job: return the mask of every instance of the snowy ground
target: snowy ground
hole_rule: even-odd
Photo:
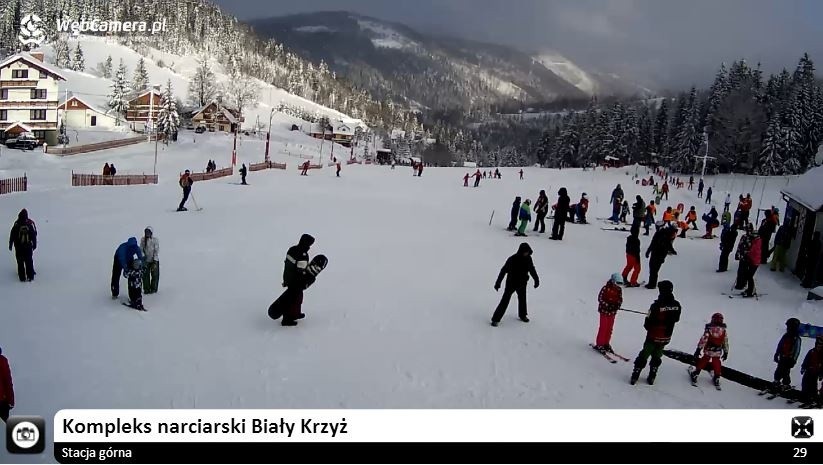
[[[606,201],[614,185],[621,182],[629,198],[651,191],[634,185],[626,171],[525,170],[526,181],[517,180],[516,169],[502,169],[503,180],[484,180],[479,189],[461,187],[465,169],[426,169],[419,179],[405,167],[345,166],[340,179],[328,167],[299,177],[293,158],[281,154],[282,144],[273,149],[274,159],[290,162],[288,171],[270,170],[249,174],[250,186],[238,186],[239,176],[194,184],[194,193],[203,212],[174,213],[180,194],[176,175],[185,168],[201,169],[209,157],[226,166],[232,139],[214,133],[194,137],[185,132],[177,145],[159,153],[160,184],[154,186],[69,188],[69,171],[98,172],[105,161],[115,161],[120,173],[151,173],[154,155],[151,143],[63,159],[30,152],[5,152],[0,160],[0,178],[27,171],[32,191],[0,197],[0,215],[9,227],[21,208],[27,207],[40,232],[35,261],[37,280],[26,285],[17,281],[12,253],[0,268],[1,313],[0,345],[11,362],[17,397],[16,414],[50,415],[67,408],[782,408],[783,401],[765,401],[750,389],[727,382],[722,393],[713,389],[706,375],[697,389],[689,385],[684,364],[665,359],[655,386],[629,386],[630,363],[610,365],[588,347],[597,330],[596,294],[610,274],[623,269],[625,233],[602,231],[598,225],[567,225],[567,239],[558,243],[541,236],[529,236],[542,286],[529,290],[530,324],[518,322],[514,302],[499,329],[488,323],[499,296],[492,288],[500,266],[522,241],[504,230],[512,199],[517,195],[534,199],[545,188],[553,200],[559,187],[566,186],[575,201],[584,190],[592,200],[590,217],[608,216]],[[773,372],[772,354],[785,322],[801,306],[805,293],[793,277],[760,270],[757,275],[759,291],[770,294],[759,301],[726,298],[734,273],[716,275],[717,241],[676,240],[677,255],[665,263],[660,278],[672,280],[684,311],[670,347],[692,352],[705,322],[715,310],[725,313],[731,340],[730,366],[767,378]],[[145,299],[149,313],[132,312],[109,298],[109,279],[114,248],[150,224],[161,242],[161,291]],[[266,306],[279,295],[284,253],[305,232],[318,238],[311,252],[327,254],[331,263],[305,297],[304,310],[308,317],[296,328],[285,328],[267,318]],[[633,358],[643,341],[642,316],[624,313],[617,320],[612,346]],[[626,307],[645,311],[657,293],[633,288],[624,292]],[[239,150],[239,162],[262,161],[262,144],[244,143]],[[695,192],[674,191],[669,204],[700,205]],[[764,204],[778,204],[782,178],[764,190]],[[281,135],[295,144],[305,143],[305,136]],[[739,187],[754,179],[736,177]],[[803,356],[811,343],[804,339]]]

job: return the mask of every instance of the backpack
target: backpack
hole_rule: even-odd
[[[33,236],[34,232],[33,230],[33,226],[26,222],[19,226],[18,232],[18,242],[20,245],[29,246],[33,243]]]

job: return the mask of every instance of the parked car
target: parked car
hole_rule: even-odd
[[[195,129],[195,133],[200,134],[206,132],[206,129],[203,125],[199,126]]]
[[[23,134],[15,138],[11,138],[6,140],[5,145],[9,148],[14,148],[24,150],[32,150],[41,144],[38,142],[40,141],[32,136],[28,136]]]

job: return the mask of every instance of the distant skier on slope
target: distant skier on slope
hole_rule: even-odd
[[[308,175],[308,171],[310,167],[310,162],[311,161],[307,160],[302,164],[302,167],[301,176],[306,176]]]
[[[620,286],[624,282],[620,274],[614,273],[607,282],[600,290],[598,296],[599,325],[594,349],[604,353],[614,353],[610,343],[616,316],[623,303],[622,290]]]
[[[710,186],[707,191],[705,199],[705,203],[707,204],[711,204],[712,200],[713,188]]]
[[[564,186],[558,190],[558,199],[554,214],[554,220],[550,239],[555,240],[563,240],[565,229],[565,225],[568,213],[570,201],[570,197],[568,196],[566,188]]]
[[[246,178],[248,170],[245,164],[242,164],[242,166],[239,172],[241,176],[241,184],[243,185],[247,185]]]
[[[724,322],[724,316],[720,313],[716,313],[712,315],[710,323],[706,324],[703,334],[699,341],[694,355],[696,362],[695,368],[690,374],[692,384],[696,385],[700,372],[704,369],[711,363],[713,374],[713,383],[719,388],[722,368],[721,362],[727,359],[729,351],[729,345],[726,325]]]
[[[789,318],[786,322],[786,331],[779,341],[774,356],[774,361],[777,365],[774,375],[774,390],[790,389],[791,385],[791,370],[796,364],[800,354],[801,348],[801,339],[799,335],[799,330],[801,323],[797,318]]]
[[[474,175],[473,175],[475,178],[474,184],[474,188],[479,187],[481,179],[481,175],[482,177],[480,170],[478,169]]]
[[[494,312],[491,322],[492,326],[498,326],[507,309],[513,294],[517,292],[518,302],[518,315],[521,321],[528,323],[530,321],[528,317],[526,294],[529,275],[534,279],[534,288],[539,288],[539,278],[533,263],[532,256],[533,251],[529,245],[524,242],[519,247],[518,252],[507,259],[499,274],[494,286],[495,291],[499,291],[504,278],[506,278],[505,288],[500,302]]]
[[[523,180],[524,178],[524,173],[523,169],[520,169],[519,173],[520,177],[520,180]]]
[[[511,211],[510,216],[510,222],[507,228],[507,231],[515,231],[517,224],[518,217],[521,206],[521,197],[517,196],[513,202]]]
[[[702,178],[699,180],[698,191],[698,198],[702,198],[703,196],[704,187],[705,187],[704,181]]]
[[[651,305],[649,314],[644,321],[644,327],[647,331],[646,337],[643,348],[636,359],[630,380],[630,384],[635,385],[650,356],[651,357],[650,370],[647,380],[649,384],[654,384],[659,367],[662,363],[663,350],[670,341],[675,325],[680,319],[682,308],[680,304],[673,295],[673,284],[669,281],[660,281],[659,286],[659,295],[656,301]]]
[[[193,179],[191,178],[191,174],[190,170],[185,170],[184,174],[179,178],[179,184],[183,191],[183,197],[178,207],[177,211],[187,211],[185,205],[191,193],[193,183],[194,183]]]
[[[650,234],[650,227],[655,224],[655,217],[657,209],[656,208],[655,200],[651,200],[649,204],[646,208],[646,213],[644,219],[644,227],[645,231],[644,235],[647,236]]]
[[[469,177],[470,177],[469,173],[466,173],[463,179],[464,181],[464,187],[468,187]]]

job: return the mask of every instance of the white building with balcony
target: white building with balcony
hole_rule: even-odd
[[[53,145],[57,143],[58,123],[58,82],[66,79],[54,69],[43,62],[43,54],[39,52],[27,53],[23,52],[11,56],[0,63],[0,140],[15,137],[23,132],[28,132],[41,141]]]

